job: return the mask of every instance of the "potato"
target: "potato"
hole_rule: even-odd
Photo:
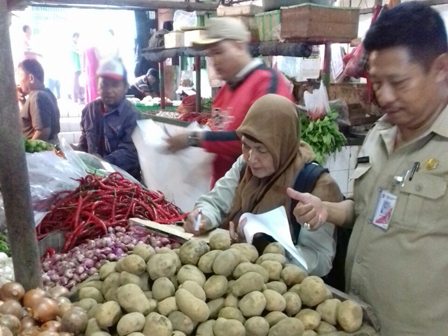
[[[90,298],[95,300],[98,303],[103,303],[104,301],[103,295],[101,293],[97,288],[91,287],[86,287],[81,289],[80,288],[78,295],[79,300]]]
[[[233,253],[237,255],[239,261],[238,265],[240,263],[246,262],[250,262],[249,258],[248,257],[243,251],[236,249],[230,248],[229,250],[233,252]]]
[[[216,321],[214,320],[209,320],[205,322],[200,324],[199,325],[196,332],[196,336],[214,336],[213,329],[213,327]]]
[[[287,291],[287,287],[285,283],[278,281],[273,281],[266,284],[267,289],[270,289],[275,291],[282,295],[286,293]]]
[[[115,268],[115,272],[119,272],[118,273],[122,272],[123,268],[122,270],[122,266],[124,259],[125,258],[122,258],[118,260]]]
[[[259,254],[256,248],[256,247],[251,244],[245,243],[238,243],[240,244],[235,244],[231,245],[232,250],[233,249],[237,249],[244,253],[251,263],[255,263],[259,256]]]
[[[230,280],[228,284],[228,289],[226,294],[228,295],[232,294],[232,286],[234,285],[235,281],[236,280]]]
[[[232,294],[229,294],[225,299],[224,303],[224,307],[229,307],[238,308],[239,300],[239,299]]]
[[[143,334],[146,336],[172,336],[173,328],[171,322],[168,318],[154,312],[149,314],[146,318]]]
[[[113,301],[109,301],[101,305],[97,311],[95,316],[98,326],[102,329],[110,327],[115,326],[120,319],[122,315],[121,307],[117,302]]]
[[[278,262],[283,266],[285,265],[287,261],[286,257],[280,254],[268,253],[266,254],[264,254],[258,258],[256,263],[259,264],[260,264],[265,261],[269,260]]]
[[[232,319],[237,320],[243,324],[244,324],[246,320],[243,315],[241,311],[239,309],[231,307],[224,307],[219,313],[219,318]]]
[[[273,242],[275,243],[271,243],[264,249],[263,254],[273,253],[276,254],[280,254],[284,256],[285,256],[285,250],[281,244],[277,242]]]
[[[198,264],[198,268],[205,274],[209,274],[213,272],[213,264],[216,258],[223,251],[219,250],[213,250],[203,255],[199,260]]]
[[[157,308],[158,313],[162,315],[167,317],[173,312],[178,310],[178,308],[175,297],[169,297],[158,303]]]
[[[285,283],[288,287],[298,284],[302,283],[302,282],[307,276],[306,272],[299,267],[294,265],[292,266],[288,266],[283,269],[281,273],[281,277]]]
[[[246,332],[243,324],[237,320],[233,319],[228,320],[224,318],[219,318],[215,323],[213,327],[213,330],[214,336],[245,336]]]
[[[275,312],[271,312],[265,316],[266,321],[269,323],[270,327],[272,327],[282,320],[288,318],[288,316],[281,312],[273,311]]]
[[[105,294],[112,288],[118,289],[116,288],[120,287],[120,273],[112,273],[104,280],[101,291],[103,295],[107,295]]]
[[[299,294],[303,304],[309,307],[314,307],[318,305],[323,302],[326,298],[326,288],[324,283],[322,279],[316,276],[309,276],[303,280],[300,287]]]
[[[325,322],[321,322],[317,328],[315,330],[318,336],[319,335],[324,335],[336,333],[337,331],[336,327],[329,324]]]
[[[204,286],[204,290],[208,299],[213,300],[221,297],[226,294],[228,286],[228,281],[226,277],[221,275],[213,275],[205,282]]]
[[[88,321],[86,331],[85,329],[84,335],[87,336],[91,336],[93,333],[102,331],[101,330],[101,328],[99,327],[95,318],[90,318]]]
[[[205,253],[209,252],[209,247],[205,241],[199,240],[190,240],[183,244],[180,249],[179,256],[182,264],[186,264],[197,265],[199,260]]]
[[[210,317],[208,318],[214,319],[218,318],[219,313],[224,307],[224,305],[225,299],[221,298],[218,298],[207,303],[210,313]]]
[[[173,311],[168,317],[173,327],[173,330],[182,332],[186,335],[190,335],[192,332],[194,328],[194,324],[190,318],[181,312],[177,311]]]
[[[266,305],[265,309],[268,311],[278,311],[282,312],[285,310],[286,306],[286,301],[281,294],[273,290],[268,289],[263,292],[264,297],[265,295],[266,301]]]
[[[290,317],[296,315],[301,309],[302,305],[300,297],[296,293],[292,292],[288,292],[284,294],[283,295],[283,296],[286,302],[286,307],[285,311],[288,316]]]
[[[266,260],[260,264],[263,268],[265,268],[269,275],[269,280],[274,281],[280,280],[283,266],[278,262],[270,260]]]
[[[105,301],[117,301],[117,298],[116,293],[118,289],[119,288],[111,288],[106,294],[104,297],[105,297]]]
[[[158,302],[157,301],[153,299],[149,299],[148,301],[150,309],[149,307],[149,313],[154,312],[156,312],[158,304]]]
[[[285,318],[280,321],[275,325],[271,328],[268,335],[271,336],[283,336],[287,335],[302,336],[304,331],[304,327],[301,321],[295,318]]]
[[[337,316],[337,320],[340,326],[347,332],[352,333],[356,331],[361,327],[363,318],[363,312],[361,306],[357,303],[351,300],[346,300],[339,305]]]
[[[108,333],[103,331],[98,331],[94,333],[90,336],[112,336]]]
[[[98,276],[94,276],[90,278],[89,278],[85,281],[82,283],[77,285],[77,289],[79,290],[82,288],[89,287],[93,287],[101,291],[102,291],[103,282],[99,280],[91,280],[89,279],[98,278]]]
[[[144,336],[144,334],[140,332],[134,332],[128,335],[129,336]]]
[[[160,248],[157,252],[157,254],[170,254],[174,256],[175,263],[176,265],[176,271],[180,271],[179,270],[182,266],[182,264],[180,259],[177,253],[176,253],[172,250],[168,248],[162,247],[164,248]]]
[[[142,288],[142,284],[141,279],[140,277],[134,274],[130,273],[126,271],[122,271],[120,274],[120,279],[119,277],[120,285],[121,286],[123,286],[127,284],[134,284]]]
[[[98,310],[101,305],[102,304],[99,304],[95,305],[91,308],[88,311],[88,317],[89,319],[94,318],[95,318],[97,310]]]
[[[118,335],[123,336],[129,335],[130,333],[135,332],[139,332],[143,330],[146,320],[145,322],[145,317],[143,314],[137,313],[133,312],[135,313],[130,313],[125,315],[120,319],[118,323],[117,328]]]
[[[122,265],[121,263],[122,270],[139,276],[143,274],[146,270],[146,264],[143,258],[135,254],[133,254],[126,256],[123,260]]]
[[[172,276],[176,273],[176,256],[169,254],[156,254],[148,261],[147,266],[147,272],[149,273],[151,280],[155,280],[161,277],[166,277],[170,278]]]
[[[317,328],[321,321],[321,317],[319,313],[311,309],[303,309],[294,317],[298,319],[304,324],[305,330],[313,330]]]
[[[263,318],[258,316],[254,316],[249,319],[245,322],[244,326],[246,330],[246,336],[267,336],[270,328],[269,323]]]
[[[337,316],[339,307],[341,303],[341,301],[337,299],[332,299],[328,300],[325,300],[324,302],[317,306],[316,310],[321,316],[322,320],[332,325],[337,325]]]
[[[174,276],[169,277],[169,280],[173,283],[175,290],[177,290],[179,286],[178,279],[177,281],[177,276],[173,275]]]
[[[84,299],[83,299],[78,302],[74,303],[74,306],[79,307],[81,307],[84,311],[88,312],[93,306],[97,305],[97,301],[91,298],[86,298]]]
[[[293,292],[300,296],[300,286],[302,285],[298,284],[296,285],[295,285],[288,290],[288,292]]]
[[[116,293],[118,301],[120,305],[125,311],[129,313],[136,312],[141,313],[145,315],[148,314],[150,308],[149,303],[146,297],[140,287],[134,284],[127,284],[117,289]]]
[[[140,278],[141,286],[140,286],[143,291],[149,291],[150,287],[149,280],[149,275],[146,271],[144,274],[140,276]]]
[[[189,280],[197,283],[202,287],[203,287],[206,280],[205,276],[196,266],[192,265],[183,265],[177,274],[177,278],[180,284],[183,284],[184,282]]]
[[[169,297],[170,297],[174,296],[175,292],[175,290],[174,286],[171,281],[167,278],[165,277],[161,277],[163,278],[158,278],[154,283],[152,287],[153,299],[158,300],[156,301],[161,301]]]
[[[111,262],[104,264],[99,270],[99,275],[101,280],[105,280],[109,275],[115,272],[115,268],[117,264],[117,262]]]
[[[197,298],[185,289],[178,289],[175,295],[177,305],[180,311],[182,312],[195,322],[205,322],[208,318],[210,314],[209,308],[205,302]]]
[[[327,286],[326,289],[326,300],[334,299],[333,298],[333,294],[329,288]]]
[[[133,254],[140,256],[146,263],[153,255],[157,254],[156,253],[154,249],[151,245],[143,244],[137,244],[134,248],[132,252],[132,254]]]
[[[231,250],[227,250],[217,255],[217,256],[214,261],[213,266],[213,272],[217,275],[222,275],[226,277],[229,277],[232,273],[240,261],[238,255]]]
[[[216,233],[211,235],[209,242],[209,243],[211,250],[225,250],[229,249],[231,244],[230,237],[228,233],[220,232],[221,233]]]
[[[237,297],[243,296],[253,291],[262,291],[264,284],[264,280],[262,276],[258,273],[254,272],[248,272],[243,275],[238,279],[235,282],[232,286],[232,293]],[[226,251],[222,253],[226,253]]]
[[[311,330],[305,330],[302,336],[316,336],[318,335],[315,331]]]
[[[148,300],[153,299],[152,291],[147,290],[149,291],[144,291],[144,293]]]
[[[180,331],[174,331],[172,334],[172,336],[186,336],[186,334]]]
[[[187,289],[186,290],[188,291],[193,295],[199,299],[203,301],[206,301],[206,295],[203,288],[197,283],[193,281],[189,280],[186,280],[179,288]]]
[[[240,278],[243,274],[250,272],[254,272],[258,273],[263,276],[263,278],[265,283],[269,281],[269,275],[266,269],[261,266],[262,265],[253,264],[249,262],[243,262],[238,265],[235,269],[233,273],[233,277],[236,279]]]
[[[264,310],[266,306],[266,299],[262,292],[253,291],[245,295],[238,303],[238,307],[244,316],[247,317],[260,316]]]

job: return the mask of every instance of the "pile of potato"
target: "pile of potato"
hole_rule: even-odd
[[[80,285],[77,304],[88,311],[89,320],[85,336],[182,336],[187,335],[208,336],[306,336],[331,334],[338,331],[355,332],[361,327],[363,316],[362,309],[356,302],[333,299],[331,293],[320,278],[307,275],[301,268],[288,262],[283,247],[277,243],[269,244],[260,257],[255,247],[249,244],[231,244],[228,235],[217,233],[211,237],[209,244],[199,240],[193,240],[186,243],[178,250],[161,249],[156,253],[150,245],[138,244],[132,254],[118,261],[106,264],[99,270],[100,280],[86,282]]]

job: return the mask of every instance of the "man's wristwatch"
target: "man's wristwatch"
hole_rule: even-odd
[[[196,147],[200,147],[201,138],[198,134],[197,132],[191,132],[188,138],[188,145],[191,146]]]

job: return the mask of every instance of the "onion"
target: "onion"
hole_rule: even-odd
[[[40,331],[50,331],[59,332],[59,331],[61,327],[61,323],[56,321],[49,321],[45,323],[40,327]]]
[[[66,312],[67,312],[74,307],[73,306],[71,302],[63,302],[59,307],[59,316],[62,317],[64,316]]]
[[[59,286],[57,286],[49,290],[50,297],[54,299],[56,299],[62,296],[67,296],[69,292],[65,287]]]
[[[22,330],[23,330],[35,327],[36,325],[36,321],[30,316],[25,316],[21,321],[21,326]]]
[[[21,328],[21,324],[20,320],[16,317],[12,315],[0,315],[0,325],[3,326],[7,327],[12,333],[15,336],[19,333]]]
[[[71,300],[66,297],[62,296],[59,297],[55,299],[55,300],[60,307],[63,303],[72,303],[69,301]]]
[[[8,328],[4,326],[0,326],[0,332],[2,336],[13,336],[12,332]]]
[[[16,282],[10,282],[3,285],[0,290],[0,297],[2,301],[7,301],[11,300],[20,301],[23,297],[25,293],[25,291],[22,285]]]
[[[61,332],[60,331],[59,336],[74,336],[74,334],[72,333],[65,332]]]
[[[24,316],[24,311],[20,303],[17,301],[11,300],[13,301],[8,301],[4,303],[4,304],[0,306],[0,314],[7,315],[12,315],[20,319]]]
[[[78,308],[73,308],[64,314],[62,318],[62,322],[61,331],[66,332],[72,333],[76,335],[84,332],[87,326],[88,320],[88,316],[86,312],[82,309]]]
[[[94,267],[94,261],[92,259],[86,258],[88,259],[85,259],[83,263],[84,267],[88,269]]]
[[[34,289],[30,290],[24,294],[23,305],[26,307],[33,309],[34,305],[41,299],[47,297],[47,293],[43,290],[39,288]]]
[[[55,319],[59,312],[59,308],[57,303],[53,299],[45,298],[41,298],[36,304],[32,310],[33,312],[33,317],[37,320],[41,322],[45,322],[50,321]]]
[[[36,335],[39,336],[59,336],[59,333],[54,331],[42,331],[44,332],[40,332]]]

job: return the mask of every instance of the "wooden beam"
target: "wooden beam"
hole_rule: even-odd
[[[173,1],[145,0],[27,0],[29,5],[48,7],[65,7],[88,8],[113,9],[128,9],[132,10],[137,9],[153,10],[162,8],[163,9],[176,9],[188,11],[200,11],[211,12],[216,11],[218,4],[214,3],[191,2]]]
[[[41,286],[41,273],[35,226],[31,204],[31,199],[27,166],[21,132],[18,107],[17,96],[9,31],[10,14],[8,9],[6,0],[0,0],[0,79],[0,121],[0,182],[4,204],[6,221],[14,268],[15,278],[27,290]]]

